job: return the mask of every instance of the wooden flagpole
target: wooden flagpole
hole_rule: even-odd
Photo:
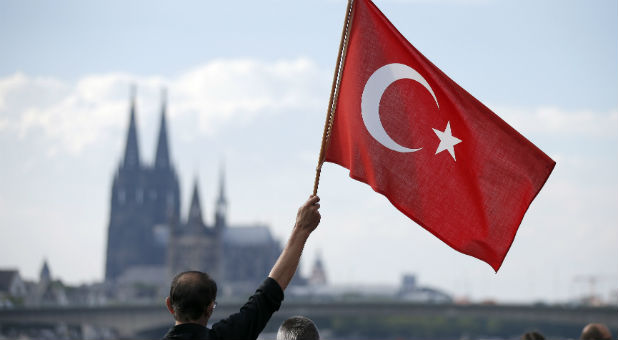
[[[354,0],[348,0],[346,15],[344,22],[333,79],[325,124],[323,133],[322,140],[313,188],[313,195],[316,195],[317,193],[322,166],[325,158],[325,151],[329,141],[333,122],[334,120],[335,107],[337,102],[342,73],[344,67],[352,22],[353,10],[353,4]]]

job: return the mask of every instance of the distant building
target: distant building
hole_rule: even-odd
[[[452,303],[453,301],[452,297],[448,294],[438,289],[427,287],[421,287],[417,285],[417,280],[415,275],[408,274],[403,276],[401,285],[398,294],[397,294],[400,299],[406,301],[424,303]]]
[[[12,307],[16,305],[21,305],[28,292],[25,282],[22,279],[18,270],[0,270],[0,308],[5,307]]]
[[[64,284],[59,280],[52,280],[51,271],[47,260],[44,260],[39,276],[39,282],[34,284],[34,292],[31,292],[29,304],[33,304],[37,306],[57,306],[59,305],[64,306],[69,304],[69,302]]]
[[[315,260],[313,268],[312,267],[311,273],[308,279],[308,283],[311,285],[326,285],[328,282],[326,273],[321,256],[322,255],[318,255]]]
[[[200,197],[198,189],[198,183],[196,179],[189,209],[189,216],[184,224],[173,226],[170,237],[168,261],[172,272],[176,273],[188,270],[197,270],[206,272],[216,280],[222,280],[222,235],[225,224],[216,219],[215,226],[210,226],[206,225],[203,220]],[[218,202],[225,202],[223,189],[221,188]],[[223,187],[223,182],[219,184]],[[217,208],[224,210],[224,208]]]
[[[223,262],[222,260],[224,282],[226,283],[227,294],[233,294],[234,291],[241,292],[245,292],[254,290],[260,282],[266,278],[281,251],[281,247],[278,241],[273,238],[268,227],[263,225],[256,225],[252,226],[242,226],[231,228],[224,228],[222,237],[223,255]],[[299,277],[292,280],[291,285],[305,283]]]
[[[268,274],[281,249],[279,242],[273,238],[268,227],[263,225],[229,226],[227,218],[228,201],[225,192],[224,174],[221,170],[213,224],[209,225],[204,222],[197,179],[195,181],[187,218],[182,220],[179,179],[170,155],[168,140],[165,96],[162,102],[160,125],[154,164],[150,165],[141,163],[138,142],[137,117],[135,96],[133,92],[129,112],[129,124],[124,155],[114,175],[112,187],[105,276],[106,282],[121,285],[120,290],[128,295],[136,294],[133,290],[138,286],[147,291],[143,283],[166,286],[173,275],[186,270],[198,270],[207,272],[218,282],[235,290],[254,289]]]

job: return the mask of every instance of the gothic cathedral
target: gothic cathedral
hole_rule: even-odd
[[[166,116],[167,105],[165,92],[163,96],[160,115],[160,124],[154,164],[150,165],[142,163],[139,150],[135,91],[133,90],[129,113],[129,124],[124,155],[113,178],[108,236],[105,278],[107,282],[116,282],[132,273],[151,268],[150,272],[167,273],[165,280],[184,270],[200,270],[208,273],[218,282],[222,282],[228,287],[229,293],[252,289],[265,278],[281,250],[279,242],[273,238],[268,227],[263,225],[239,226],[229,226],[227,219],[227,203],[223,170],[220,175],[218,196],[212,225],[206,224],[203,219],[197,179],[194,186],[187,218],[181,219],[181,196],[178,176],[170,157]]]

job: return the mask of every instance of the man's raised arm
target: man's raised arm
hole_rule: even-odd
[[[286,289],[297,269],[302,252],[306,241],[311,233],[318,226],[321,217],[318,210],[320,206],[318,202],[320,200],[318,196],[311,196],[299,209],[297,215],[295,224],[291,234],[280,256],[270,272],[269,277],[273,279],[278,283],[282,290]]]

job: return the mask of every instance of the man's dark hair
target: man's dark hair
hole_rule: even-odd
[[[277,340],[319,340],[319,333],[317,328],[313,322],[308,318],[301,316],[293,316],[283,322],[278,331],[277,336]]]
[[[528,332],[522,335],[521,340],[545,340],[545,338],[543,335],[536,331],[531,331],[533,332]]]
[[[184,322],[188,322],[196,320],[200,318],[206,310],[209,305],[215,300],[217,291],[217,284],[205,273],[197,271],[187,271],[176,275],[172,281],[169,296],[171,305],[174,311],[174,316],[177,321]]]

